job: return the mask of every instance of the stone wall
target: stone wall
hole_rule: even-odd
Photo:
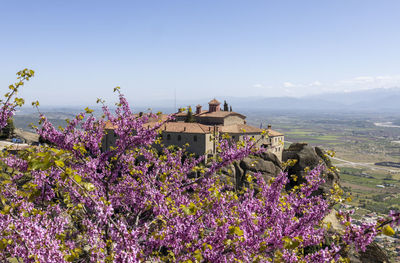
[[[191,133],[184,133],[172,132],[162,131],[162,140],[165,146],[175,145],[179,147],[183,147],[186,143],[189,144],[187,150],[190,152],[200,156],[206,153],[212,152],[213,146],[212,140],[211,138],[211,134]]]

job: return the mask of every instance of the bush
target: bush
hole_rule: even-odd
[[[338,217],[346,227],[340,236],[331,232],[328,225],[322,222],[333,204],[343,201],[338,186],[334,187],[332,196],[326,199],[313,193],[324,180],[320,175],[323,167],[319,166],[307,173],[306,182],[288,191],[284,190],[289,180],[287,173],[282,173],[266,183],[259,174],[247,177],[248,187],[239,189],[223,182],[217,172],[227,164],[258,152],[252,140],[248,139],[236,145],[224,140],[218,141],[218,154],[207,169],[200,164],[204,158],[187,157],[183,161],[184,151],[180,149],[174,151],[164,148],[159,153],[154,147],[161,122],[149,129],[144,125],[152,115],[144,115],[139,118],[132,113],[124,96],[119,94],[119,105],[114,115],[103,105],[105,119],[96,119],[88,108],[74,119],[62,130],[58,130],[42,115],[38,134],[52,145],[28,149],[17,156],[5,152],[0,157],[2,168],[0,184],[1,209],[0,218],[0,251],[3,259],[16,257],[26,262],[186,262],[283,262],[323,262],[341,260],[341,250],[350,245],[363,250],[388,221],[379,225],[374,224],[352,225],[348,214],[339,212]],[[114,146],[102,152],[101,144],[105,131],[106,122],[112,125],[117,138]],[[17,105],[3,106],[5,119]],[[26,70],[19,73],[20,78],[31,72]],[[399,214],[391,214],[397,220]]]

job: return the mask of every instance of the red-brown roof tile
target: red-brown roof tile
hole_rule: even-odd
[[[267,129],[266,131],[268,132],[268,136],[274,137],[277,136],[281,136],[285,135],[281,133],[273,130],[271,129]]]
[[[197,123],[174,122],[168,122],[160,127],[160,131],[161,130],[168,132],[192,133],[200,133],[205,134],[214,132],[213,131],[213,126],[210,126]]]
[[[208,103],[210,105],[220,105],[221,103],[217,100],[215,98]]]
[[[243,119],[247,118],[243,115],[235,112],[223,111],[216,111],[214,112],[204,111],[199,114],[195,114],[196,117],[209,117],[220,118],[224,118],[228,116],[238,116]]]
[[[222,126],[218,126],[218,130],[223,133],[236,133],[240,134],[253,133],[261,133],[263,130],[256,127],[244,124],[234,124],[236,125]]]

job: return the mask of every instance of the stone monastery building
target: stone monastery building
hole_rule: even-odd
[[[161,131],[162,141],[165,146],[175,145],[181,147],[188,143],[187,150],[200,156],[203,155],[209,156],[214,154],[216,150],[215,138],[224,134],[228,134],[232,140],[237,141],[242,140],[246,136],[255,138],[258,147],[263,147],[277,156],[281,161],[284,144],[284,135],[271,129],[270,125],[267,130],[268,138],[262,135],[263,130],[253,126],[247,125],[245,120],[246,116],[232,111],[222,111],[220,108],[220,102],[214,99],[209,102],[209,106],[208,110],[202,110],[202,106],[197,104],[196,111],[192,116],[192,122],[186,122],[188,117],[188,112],[181,112],[176,115],[176,120],[166,123],[159,128]],[[114,127],[110,123],[106,123],[107,134],[103,140],[103,150],[107,149],[115,143],[116,137],[113,131]],[[148,121],[148,127],[155,125],[158,120]]]
[[[214,136],[218,136],[224,134],[228,134],[233,140],[237,141],[242,140],[245,135],[256,139],[258,147],[264,147],[275,154],[281,161],[284,144],[284,135],[271,129],[270,125],[267,130],[268,137],[263,139],[262,132],[263,130],[253,126],[247,125],[245,120],[246,116],[232,111],[222,111],[220,108],[220,102],[213,98],[208,104],[208,110],[203,110],[201,105],[197,105],[196,110],[193,114],[193,122],[186,122],[188,115],[187,111],[178,113],[174,122],[168,122],[161,127],[162,131],[162,140],[165,146],[174,145],[181,147],[186,144],[189,144],[188,151],[192,152],[198,155],[213,155],[215,152],[215,145]]]

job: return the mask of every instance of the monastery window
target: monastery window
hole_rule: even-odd
[[[170,140],[171,139],[171,135],[169,133],[167,136],[167,140]]]
[[[194,138],[193,138],[195,142],[197,141],[197,137],[198,136],[194,135]]]
[[[181,135],[178,135],[178,141],[181,141]]]

